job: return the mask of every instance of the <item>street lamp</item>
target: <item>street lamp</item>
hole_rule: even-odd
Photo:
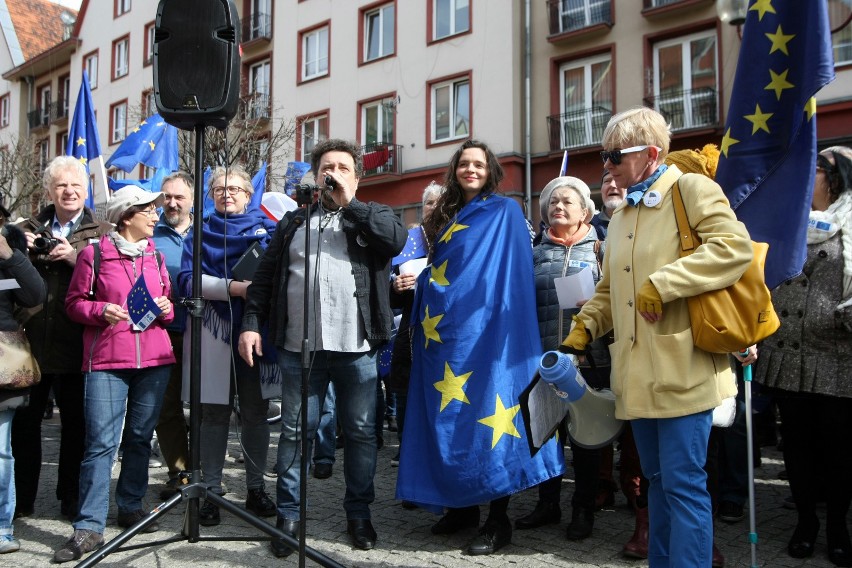
[[[717,13],[720,20],[724,23],[726,22],[732,25],[739,26],[745,23],[748,6],[748,0],[717,0],[716,5]]]

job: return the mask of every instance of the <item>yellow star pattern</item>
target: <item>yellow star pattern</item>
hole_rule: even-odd
[[[752,123],[752,134],[755,134],[759,130],[763,130],[768,133],[770,132],[767,122],[769,118],[773,116],[774,113],[764,113],[762,112],[759,104],[756,104],[755,114],[745,115],[743,117]]]
[[[731,146],[740,142],[740,141],[736,139],[731,136],[731,130],[729,127],[722,139],[720,151],[727,159],[728,155],[728,151]]]
[[[429,308],[427,305],[425,311],[425,316],[421,324],[423,328],[426,339],[424,348],[428,348],[430,339],[442,344],[442,340],[436,328],[438,324],[444,316],[444,314],[436,315],[438,316],[431,317],[429,313]]]
[[[808,116],[808,120],[810,121],[817,111],[817,103],[815,97],[811,97],[807,102],[804,109]]]
[[[439,242],[449,242],[451,239],[453,234],[462,230],[469,228],[469,226],[456,223],[453,223],[449,229],[445,232],[439,240]]]
[[[763,89],[768,90],[774,90],[777,98],[779,101],[783,90],[793,88],[793,84],[787,81],[787,77],[789,70],[785,70],[780,74],[776,74],[771,68],[769,71],[771,78],[771,82]]]
[[[784,54],[789,55],[787,44],[791,39],[795,37],[795,34],[787,35],[783,33],[780,23],[775,34],[765,33],[765,36],[771,40],[772,44],[770,51],[770,54],[776,51],[782,51]]]
[[[149,141],[148,144],[152,152],[156,147],[156,144],[152,141]]]
[[[442,286],[449,286],[450,284],[445,275],[448,262],[448,260],[439,266],[432,265],[431,270],[430,281]]]
[[[86,139],[82,137],[79,137],[76,141],[76,145],[79,146],[85,146],[86,142]]]
[[[142,129],[138,126],[136,126],[136,127],[132,129],[132,133],[136,133],[140,131]]]
[[[749,8],[749,11],[758,11],[759,17],[759,21],[762,21],[763,16],[768,12],[776,15],[776,11],[772,5],[772,0],[755,0],[754,4]]]
[[[432,385],[441,393],[441,404],[440,411],[444,410],[452,400],[457,400],[463,403],[471,404],[465,393],[463,388],[473,371],[457,376],[454,374],[448,363],[445,362],[444,377],[441,381],[436,382]]]
[[[478,420],[478,422],[490,427],[493,429],[492,438],[492,450],[504,434],[520,438],[520,434],[515,426],[513,421],[515,416],[520,409],[519,405],[506,408],[503,404],[499,395],[497,395],[494,414]]]
[[[81,156],[77,159],[83,164],[86,165],[88,160],[87,159],[85,156]]]

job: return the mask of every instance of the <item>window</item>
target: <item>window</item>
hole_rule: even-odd
[[[608,54],[565,63],[560,68],[559,79],[560,107],[558,148],[586,146],[600,143],[605,126],[612,115],[613,103],[613,79],[611,58]]]
[[[306,33],[302,37],[301,53],[302,57],[302,69],[301,78],[304,81],[327,75],[329,70],[329,58],[328,54],[329,50],[329,29],[327,25],[323,27]]]
[[[433,84],[431,88],[431,138],[433,143],[443,142],[466,137],[470,134],[470,78],[466,76],[462,78]]]
[[[155,29],[155,23],[152,22],[145,26],[145,45],[143,66],[147,66],[152,64],[153,60]]]
[[[39,163],[39,171],[43,171],[45,170],[50,159],[49,150],[49,138],[45,138],[37,142],[37,152]]]
[[[65,75],[59,79],[59,88],[60,86],[59,98],[61,117],[69,117],[69,101],[71,89],[70,86],[70,75]]]
[[[301,161],[310,162],[311,153],[316,144],[329,138],[328,124],[328,114],[322,114],[303,119],[301,133]]]
[[[128,75],[129,67],[128,63],[129,59],[129,37],[125,37],[114,42],[113,43],[113,72],[112,79],[114,80]]]
[[[262,37],[271,37],[272,28],[271,11],[272,13],[271,0],[252,0],[249,31],[248,37],[243,40],[248,41]]]
[[[50,124],[50,112],[52,100],[52,92],[51,87],[49,84],[38,89],[38,108],[40,112],[40,120],[39,124],[43,126]]]
[[[395,139],[394,130],[394,117],[396,106],[396,96],[368,102],[363,104],[361,108],[361,145],[367,145],[385,143],[393,144]]]
[[[0,97],[0,128],[8,127],[10,123],[10,96],[7,94]]]
[[[123,15],[131,11],[131,0],[115,0],[115,17]]]
[[[158,112],[156,105],[154,90],[150,89],[144,92],[143,91],[142,102],[143,107],[142,109],[143,113],[146,118]]]
[[[110,143],[113,144],[123,141],[126,136],[127,122],[127,102],[125,101],[111,106],[110,119]]]
[[[395,47],[395,5],[391,3],[364,13],[363,28],[364,43],[363,48],[363,61],[369,61],[388,56],[394,53]]]
[[[249,69],[249,91],[248,108],[247,116],[253,119],[266,118],[270,118],[270,103],[271,67],[270,62],[268,59],[252,65]]]
[[[57,134],[57,142],[56,155],[65,155],[67,148],[69,133],[66,131]]]
[[[558,20],[559,26],[557,32],[563,33],[580,29],[610,20],[610,12],[611,0],[559,0],[557,7],[558,11]]]
[[[832,33],[832,43],[835,66],[846,65],[852,63],[852,28],[847,19],[850,14],[850,9],[848,0],[828,0],[828,10],[831,25],[836,25],[835,22],[847,22],[842,28]]]
[[[437,40],[468,31],[470,28],[470,0],[432,0],[432,36],[433,40]]]
[[[90,86],[92,90],[96,89],[98,85],[98,52],[96,51],[89,54],[84,57],[84,69],[87,73],[89,78]]]
[[[667,41],[660,42],[654,46],[653,56],[654,64],[654,93],[655,107],[671,124],[673,130],[685,129],[716,124],[718,118],[716,40],[715,29]]]

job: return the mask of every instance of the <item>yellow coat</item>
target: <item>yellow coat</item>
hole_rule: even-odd
[[[594,339],[613,329],[615,341],[610,347],[612,359],[611,385],[616,398],[616,416],[621,419],[680,417],[714,408],[725,398],[735,395],[736,390],[727,355],[711,354],[694,347],[686,298],[706,291],[727,287],[739,279],[751,261],[753,248],[746,228],[736,217],[720,187],[709,178],[696,174],[683,174],[673,165],[649,188],[644,202],[635,208],[625,203],[616,209],[609,225],[602,277],[593,296],[583,307],[579,315]],[[690,257],[680,259],[678,235],[670,188],[678,178],[689,221],[703,242]],[[651,325],[641,317],[635,307],[636,292],[650,278],[663,300],[663,319]],[[659,198],[654,206],[646,205],[650,193]]]

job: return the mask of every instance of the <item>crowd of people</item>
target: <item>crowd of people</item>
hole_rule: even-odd
[[[0,553],[17,551],[12,518],[34,515],[41,462],[41,424],[52,389],[62,422],[56,497],[74,532],[54,554],[54,562],[73,561],[101,547],[110,505],[110,476],[118,459],[121,468],[114,494],[118,527],[132,527],[147,516],[148,464],[155,429],[168,473],[159,494],[166,499],[185,484],[190,461],[183,401],[188,399],[188,313],[179,300],[193,290],[193,258],[200,254],[203,302],[200,467],[208,491],[220,495],[232,413],[237,411],[245,468],[245,508],[295,539],[301,536],[302,413],[315,477],[331,476],[335,443],[343,447],[345,527],[354,547],[369,551],[380,539],[371,520],[377,454],[384,420],[399,431],[397,497],[406,508],[421,507],[441,515],[430,531],[437,536],[477,528],[467,554],[492,554],[511,543],[513,531],[561,523],[566,447],[570,443],[574,485],[565,537],[579,541],[593,534],[596,510],[611,504],[619,485],[637,519],[623,555],[648,559],[650,566],[722,567],[725,561],[714,542],[713,520],[741,520],[747,490],[744,407],[739,403],[733,426],[713,428],[713,410],[737,394],[736,369],[752,364],[755,378],[779,409],[784,460],[798,520],[787,549],[793,559],[814,555],[821,522],[816,503],[825,501],[826,556],[837,566],[852,566],[852,547],[846,522],[852,495],[852,245],[852,149],[835,145],[818,154],[804,270],[772,292],[782,329],[762,343],[731,355],[703,352],[693,344],[686,298],[733,284],[752,260],[751,238],[713,178],[720,154],[714,146],[670,152],[670,127],[658,112],[640,107],[613,116],[603,134],[600,212],[585,181],[563,174],[540,188],[541,231],[536,235],[516,202],[499,194],[504,171],[491,147],[472,139],[455,149],[442,184],[432,182],[423,192],[421,224],[406,230],[392,208],[356,197],[364,166],[360,146],[338,138],[321,142],[312,150],[311,169],[328,186],[313,204],[287,213],[277,225],[259,210],[250,176],[237,166],[213,170],[207,186],[214,209],[202,219],[201,251],[193,251],[193,177],[179,171],[166,178],[159,193],[129,186],[114,193],[102,222],[85,206],[89,176],[76,158],[56,157],[43,172],[48,207],[13,226],[1,207],[0,274],[22,285],[0,293],[0,330],[24,327],[43,378],[27,391],[0,391]],[[593,449],[568,436],[566,427],[531,452],[519,403],[544,351],[574,353],[584,380],[593,389],[612,389],[615,416],[626,426],[612,443]],[[267,416],[270,398],[282,399],[274,496],[268,495],[264,480],[271,436]],[[677,188],[701,245],[689,256],[680,258],[672,194]],[[595,291],[567,306],[557,289],[588,269]],[[529,489],[539,493],[535,509],[512,523],[507,512],[511,495]],[[252,277],[235,279],[235,265],[252,246],[265,251]],[[411,237],[422,244],[423,265],[395,260]],[[377,351],[393,340],[386,390],[379,381]],[[202,526],[220,524],[219,506],[207,499],[198,513]],[[283,538],[269,543],[276,558],[294,552]],[[384,390],[396,396],[392,422],[384,410]],[[618,483],[613,482],[614,445],[621,449]],[[302,409],[301,378],[308,378],[307,407]],[[38,236],[49,236],[52,247],[35,246]]]

